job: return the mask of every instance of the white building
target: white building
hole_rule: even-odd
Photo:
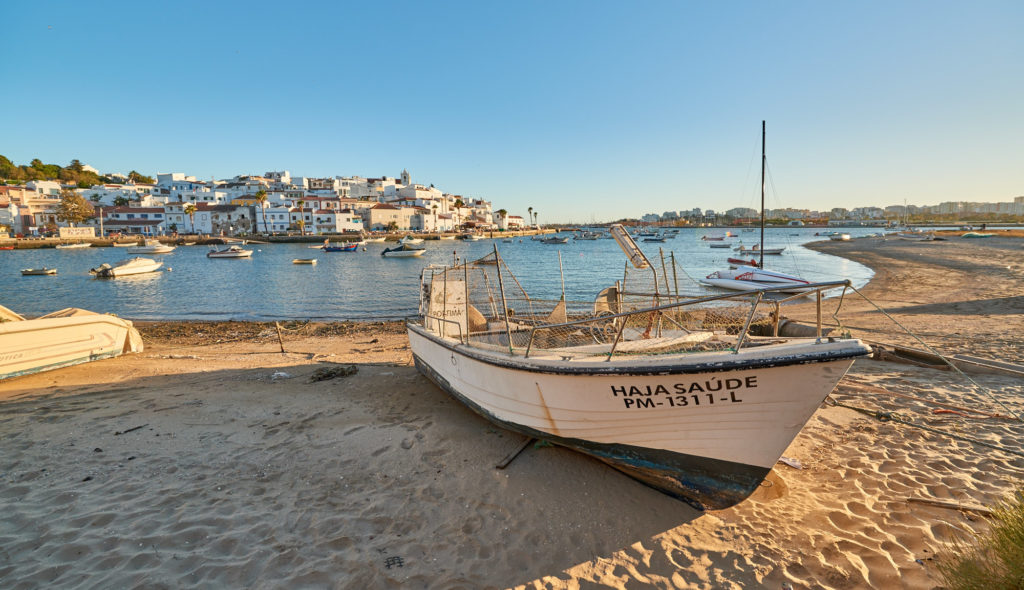
[[[283,233],[288,231],[291,224],[290,215],[290,208],[286,206],[269,206],[262,209],[259,207],[256,208],[256,215],[257,233],[269,234],[276,233]]]

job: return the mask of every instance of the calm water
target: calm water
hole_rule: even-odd
[[[429,263],[451,263],[454,251],[461,259],[480,257],[492,251],[494,244],[531,297],[557,299],[560,289],[557,252],[561,250],[568,299],[592,300],[601,289],[621,278],[626,258],[614,240],[572,241],[559,247],[516,237],[514,243],[504,243],[499,239],[467,243],[460,241],[425,241],[427,253],[419,258],[382,258],[383,244],[367,244],[367,251],[326,253],[307,248],[309,244],[249,245],[255,251],[251,259],[207,259],[205,246],[179,247],[171,254],[153,255],[173,271],[113,279],[94,279],[87,271],[105,262],[115,262],[131,256],[123,248],[51,249],[0,251],[0,304],[22,314],[36,316],[67,307],[78,307],[134,319],[272,320],[277,319],[350,320],[393,319],[415,315],[417,307],[417,283],[420,270]],[[787,246],[783,256],[765,256],[767,268],[797,274],[811,281],[851,279],[857,287],[867,282],[873,273],[861,264],[803,249],[800,244],[823,239],[814,235],[816,228],[779,228],[766,230],[768,247]],[[699,236],[721,234],[717,231],[689,228],[663,243],[639,243],[653,262],[660,248],[674,253],[690,277],[697,279],[726,266],[726,257],[737,255],[729,249],[712,249]],[[20,269],[45,266],[58,268],[58,276],[20,276]],[[733,240],[751,246],[758,242],[758,233],[740,233]],[[316,266],[291,264],[293,258],[318,258]],[[845,231],[855,237],[878,231],[866,228]]]

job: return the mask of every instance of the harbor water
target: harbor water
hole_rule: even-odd
[[[416,314],[418,277],[423,266],[479,258],[493,251],[495,246],[527,292],[536,299],[558,299],[561,289],[558,251],[561,255],[567,299],[591,302],[602,289],[622,278],[626,257],[613,239],[573,240],[570,232],[562,232],[570,241],[563,245],[548,245],[523,236],[508,243],[499,238],[471,242],[428,240],[423,243],[428,252],[417,258],[385,258],[379,254],[394,243],[371,243],[355,252],[328,252],[312,249],[305,243],[247,245],[255,252],[250,259],[208,259],[206,246],[182,246],[167,254],[145,256],[163,261],[165,271],[113,279],[94,279],[88,269],[132,257],[123,248],[43,249],[0,251],[0,304],[26,316],[36,316],[67,307],[77,307],[138,320],[382,320],[409,317]],[[807,250],[802,244],[829,238],[814,235],[823,230],[812,228],[773,228],[766,230],[767,247],[786,247],[782,256],[765,256],[766,268],[797,275],[814,282],[850,279],[856,287],[865,284],[873,274],[868,268],[852,261]],[[724,235],[725,230],[683,227],[675,238],[660,242],[638,242],[650,259],[659,260],[659,249],[673,255],[688,277],[695,280],[728,266],[727,257],[752,258],[727,248],[712,248],[700,237]],[[758,231],[744,232],[734,228],[731,244],[752,247],[759,239]],[[56,276],[21,276],[21,269],[44,267],[58,268]],[[855,238],[878,231],[866,228],[843,230]],[[317,258],[317,265],[295,265],[291,261],[297,258]]]

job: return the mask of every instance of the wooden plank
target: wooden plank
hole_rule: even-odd
[[[495,466],[498,469],[504,469],[529,445],[536,441],[536,439],[530,438],[524,440],[524,441]]]

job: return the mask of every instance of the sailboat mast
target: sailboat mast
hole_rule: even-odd
[[[760,235],[760,259],[759,264],[760,268],[764,269],[764,260],[765,238],[764,232],[765,224],[765,207],[764,203],[765,185],[765,169],[766,165],[765,144],[765,122],[763,119],[762,124],[762,158],[761,181],[761,212]]]

